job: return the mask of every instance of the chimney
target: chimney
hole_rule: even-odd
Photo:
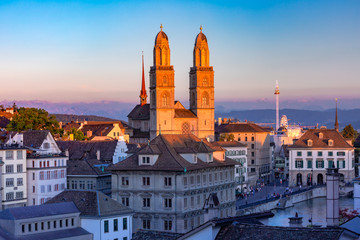
[[[89,130],[86,132],[86,135],[89,139],[92,135],[92,132],[93,131]]]
[[[339,174],[339,170],[337,167],[336,169],[334,165],[333,166],[327,169],[326,178],[326,216],[327,226],[330,227],[338,226],[339,224]]]
[[[97,150],[96,154],[97,158],[97,160],[101,161],[100,160],[100,150]]]

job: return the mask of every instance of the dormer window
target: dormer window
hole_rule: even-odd
[[[50,143],[44,143],[44,149],[49,149],[50,147]]]
[[[146,156],[143,156],[142,159],[142,164],[150,164],[150,157]]]
[[[328,146],[333,146],[334,145],[334,141],[331,139],[329,139],[328,142]]]
[[[308,141],[307,139],[307,146],[309,146],[309,147],[313,146],[313,142],[310,138]]]
[[[319,138],[322,139],[323,139],[323,133],[321,131],[319,134]]]
[[[213,162],[213,155],[211,154],[208,155],[208,160],[209,162]]]
[[[193,159],[193,163],[197,163],[197,154],[194,154]]]

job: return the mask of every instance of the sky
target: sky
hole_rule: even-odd
[[[82,102],[107,101],[138,102],[141,83],[141,54],[144,50],[146,83],[148,87],[148,72],[152,63],[152,54],[155,36],[160,30],[160,23],[164,26],[163,30],[168,35],[171,52],[171,63],[175,70],[176,98],[186,103],[188,99],[189,70],[192,65],[192,58],[195,38],[201,25],[208,40],[210,52],[210,63],[215,69],[215,99],[219,102],[265,102],[274,100],[275,81],[279,80],[281,100],[293,102],[314,101],[328,101],[336,98],[345,99],[360,108],[360,0],[334,0],[273,1],[242,0],[234,1],[90,1],[30,1],[16,1],[0,0],[0,100],[40,100],[56,102]]]

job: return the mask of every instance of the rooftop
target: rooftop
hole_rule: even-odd
[[[234,123],[222,124],[216,127],[215,130],[216,133],[223,133],[242,132],[251,132],[266,133],[270,132],[269,130],[259,126],[253,123],[249,123],[245,122],[246,123]]]
[[[133,210],[127,207],[122,205],[108,196],[98,191],[89,191],[65,190],[48,201],[47,200],[46,204],[56,203],[60,203],[69,202],[74,203],[79,210],[81,216],[94,217],[101,217],[119,215],[129,214],[133,213]]]

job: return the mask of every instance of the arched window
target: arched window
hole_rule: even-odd
[[[206,51],[207,50],[203,49],[201,51],[201,62],[200,66],[205,66],[206,65],[205,61],[206,57]]]
[[[202,106],[204,107],[209,105],[209,95],[205,92],[202,96]]]

